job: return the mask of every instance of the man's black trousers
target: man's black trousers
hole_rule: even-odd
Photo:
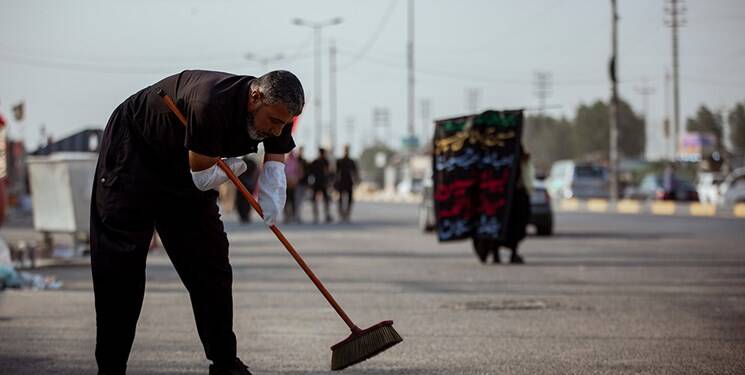
[[[216,363],[231,363],[236,357],[236,339],[232,329],[232,273],[228,258],[228,241],[219,217],[215,191],[201,192],[191,184],[188,169],[181,171],[187,161],[185,154],[168,158],[161,158],[136,131],[134,122],[117,109],[112,116],[105,131],[93,188],[91,214],[91,251],[97,327],[96,358],[101,374],[124,374],[144,296],[146,258],[153,232],[156,228],[167,253],[190,296],[199,336],[209,359]],[[175,165],[180,168],[176,171],[170,171]]]

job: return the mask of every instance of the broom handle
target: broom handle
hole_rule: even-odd
[[[352,321],[326,288],[316,276],[279,229],[274,224],[269,227],[275,235],[327,300],[338,314],[348,326],[352,332],[357,332],[362,331]],[[258,203],[253,196],[245,187],[223,160],[218,158],[217,164],[226,174],[236,187],[259,215],[263,218],[263,211]],[[185,127],[188,122],[171,98],[162,89],[158,89],[158,93],[163,99],[168,107],[178,118]]]

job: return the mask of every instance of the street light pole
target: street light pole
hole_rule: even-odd
[[[296,18],[293,21],[293,25],[309,27],[314,31],[314,81],[315,91],[314,95],[315,129],[315,140],[317,148],[321,146],[322,140],[322,131],[321,94],[321,34],[322,27],[337,25],[343,21],[339,16],[325,21],[317,22]]]
[[[329,98],[330,104],[329,109],[330,113],[329,132],[330,150],[332,154],[337,142],[337,111],[336,80],[336,47],[334,41],[330,40],[329,61]]]
[[[407,71],[408,75],[407,106],[407,114],[408,136],[413,138],[415,134],[414,126],[415,127],[414,111],[415,103],[415,91],[414,50],[415,16],[414,11],[415,7],[414,0],[408,0],[407,45]]]
[[[282,53],[278,53],[272,56],[264,57],[258,56],[250,52],[245,54],[245,58],[248,60],[256,61],[260,63],[263,69],[262,74],[267,72],[270,63],[278,61],[284,59],[284,55]]]

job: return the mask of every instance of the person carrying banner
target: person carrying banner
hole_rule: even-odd
[[[473,247],[479,259],[482,263],[486,263],[490,255],[492,256],[492,262],[496,264],[500,263],[501,259],[499,251],[501,247],[505,247],[511,251],[510,264],[523,264],[524,260],[518,251],[520,243],[526,236],[526,228],[530,220],[531,210],[530,195],[533,189],[534,171],[530,158],[530,154],[525,151],[523,145],[520,145],[520,161],[517,165],[516,172],[516,183],[509,215],[508,225],[504,241],[479,238],[473,237]]]

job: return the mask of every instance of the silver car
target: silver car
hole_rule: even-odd
[[[608,198],[609,194],[608,173],[605,167],[594,164],[577,162],[569,160],[561,160],[553,164],[549,175],[546,181],[546,187],[551,197],[559,199],[582,198]]]

